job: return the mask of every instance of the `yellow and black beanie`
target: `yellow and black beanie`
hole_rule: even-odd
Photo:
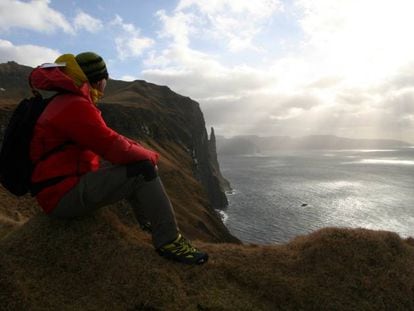
[[[101,80],[102,78],[108,79],[108,72],[104,61],[101,56],[97,55],[96,53],[90,52],[85,52],[77,55],[76,60],[79,65],[87,77],[91,84]]]

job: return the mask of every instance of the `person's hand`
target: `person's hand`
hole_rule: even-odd
[[[154,166],[155,168],[157,164],[159,159],[159,154],[155,152],[151,151],[149,151],[149,159],[152,163]]]

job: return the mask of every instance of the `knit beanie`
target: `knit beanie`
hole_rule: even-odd
[[[107,70],[106,65],[102,57],[92,52],[85,52],[77,55],[76,60],[79,65],[91,84],[101,80],[102,78],[108,79],[108,74]]]

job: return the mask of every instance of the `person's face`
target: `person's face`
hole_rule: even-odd
[[[103,93],[105,89],[107,82],[106,78],[101,80],[96,83],[96,89],[101,92]]]

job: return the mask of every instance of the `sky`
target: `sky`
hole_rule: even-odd
[[[30,1],[0,0],[0,63],[13,61],[34,67],[46,62],[53,62],[60,54],[93,51],[105,58],[111,78],[131,81],[137,79],[168,86],[174,91],[199,102],[205,117],[207,128],[214,126],[216,134],[228,137],[235,135],[288,136],[321,135],[329,134],[354,138],[376,138],[397,139],[414,143],[414,41],[412,37],[414,26],[414,1],[406,0],[154,0],[87,0],[36,0]]]

